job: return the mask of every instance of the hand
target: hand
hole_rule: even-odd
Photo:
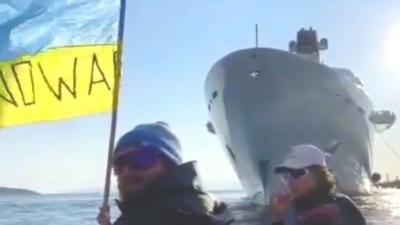
[[[106,207],[100,207],[98,217],[97,215],[97,220],[99,224],[100,225],[111,225],[111,220],[109,207],[108,206]]]
[[[271,197],[270,202],[270,204],[268,208],[268,213],[272,222],[276,222],[283,221],[286,213],[291,205],[292,197],[290,194],[278,194],[280,195],[275,195]]]

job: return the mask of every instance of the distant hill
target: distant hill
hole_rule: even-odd
[[[89,188],[77,189],[64,191],[63,193],[70,194],[102,194],[104,190],[103,191],[103,187],[91,187]],[[112,185],[111,188],[110,192],[114,194],[117,193],[118,193],[117,187]]]
[[[12,188],[0,187],[0,196],[9,195],[40,195],[40,193],[34,191],[23,189],[16,188]]]

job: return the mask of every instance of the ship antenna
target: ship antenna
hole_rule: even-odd
[[[255,24],[255,47],[258,48],[258,24]]]

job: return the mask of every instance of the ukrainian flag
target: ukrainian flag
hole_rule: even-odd
[[[5,127],[22,124],[45,121],[57,120],[101,112],[106,112],[112,110],[113,87],[119,72],[117,47],[121,8],[120,0],[0,0],[0,127]]]

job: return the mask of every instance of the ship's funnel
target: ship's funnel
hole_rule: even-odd
[[[319,41],[318,40],[317,31],[311,28],[307,30],[303,28],[297,33],[297,39],[298,40],[289,42],[289,51],[300,55],[308,57],[317,62],[322,62],[321,57],[320,51],[328,49],[328,41],[325,37]]]

